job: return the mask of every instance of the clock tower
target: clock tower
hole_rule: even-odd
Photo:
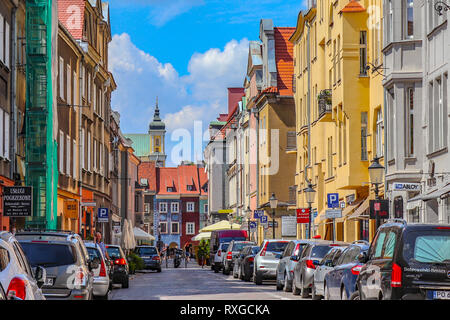
[[[158,103],[158,96],[156,99],[156,104],[154,116],[153,120],[150,124],[148,134],[149,132],[150,144],[151,152],[149,157],[151,161],[155,161],[157,167],[165,167],[165,164],[167,156],[165,153],[165,135],[166,131],[164,122],[160,119],[160,113]]]

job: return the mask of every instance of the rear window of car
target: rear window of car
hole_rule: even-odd
[[[411,232],[406,237],[403,252],[404,259],[408,262],[433,263],[443,263],[450,264],[450,230],[437,230],[435,231],[427,232],[427,234],[416,232]]]
[[[233,246],[232,251],[240,251],[245,247],[249,245],[249,243],[234,243]]]
[[[252,250],[252,254],[255,255],[260,251],[260,247],[253,247]]]
[[[66,244],[33,243],[25,243],[24,241],[21,245],[29,261],[32,266],[53,267],[68,265],[73,265],[76,261],[76,253],[70,244]]]
[[[101,257],[99,251],[96,249],[95,248],[87,247],[88,255],[89,253],[89,257],[92,261],[93,258],[97,258],[101,259]]]
[[[156,248],[152,247],[140,247],[142,248],[137,248],[137,253],[140,255],[152,255],[157,254],[157,252]]]
[[[329,251],[331,247],[326,245],[316,245],[318,246],[314,246],[311,251],[310,257],[316,259],[322,259]]]
[[[266,249],[267,251],[276,252],[283,252],[288,244],[290,243],[288,242],[269,242],[267,247]]]
[[[229,243],[225,243],[221,244],[220,250],[224,251],[227,250],[227,249],[229,245]]]
[[[108,247],[107,250],[108,256],[112,258],[113,259],[122,258],[120,250],[118,247]]]

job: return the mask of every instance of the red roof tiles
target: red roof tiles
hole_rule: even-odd
[[[297,29],[293,27],[274,27],[275,49],[275,56],[277,68],[277,83],[278,91],[280,95],[292,96],[293,94],[292,77],[294,73],[293,54],[293,44],[288,40],[295,31]]]
[[[363,12],[367,10],[359,3],[359,1],[354,0],[350,0],[350,2],[339,12],[347,12],[345,13],[352,12]]]
[[[155,168],[156,175],[157,195],[172,195],[176,196],[183,195],[189,195],[193,196],[208,195],[201,188],[207,181],[207,175],[203,168],[200,168],[195,165],[185,165],[171,168],[164,167],[162,168]],[[169,187],[175,188],[173,192],[168,192],[167,189]],[[188,185],[193,185],[193,190],[188,190]]]
[[[78,40],[82,39],[83,31],[84,18],[85,8],[85,0],[58,0],[58,19],[71,34],[74,38]]]
[[[138,172],[139,184],[141,181],[141,179],[147,179],[148,181],[148,187],[150,191],[155,191],[155,193],[157,189],[156,182],[156,169],[155,162],[151,161],[149,162],[141,162],[141,163],[138,167]]]

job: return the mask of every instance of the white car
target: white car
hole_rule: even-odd
[[[4,231],[0,233],[0,283],[6,294],[7,298],[13,297],[19,300],[46,300],[40,288],[43,286],[46,280],[46,272],[44,268],[37,266],[33,272],[20,244],[11,233]]]
[[[110,269],[105,257],[102,252],[98,244],[90,242],[85,242],[85,245],[88,251],[91,260],[98,259],[99,263],[97,268],[92,270],[94,275],[93,286],[93,297],[108,301],[111,287],[110,274]]]
[[[224,256],[226,256],[226,251],[228,247],[229,243],[228,242],[226,243],[221,243],[216,254],[214,256],[214,263],[212,267],[212,269],[216,272],[214,273],[218,273],[223,267]]]

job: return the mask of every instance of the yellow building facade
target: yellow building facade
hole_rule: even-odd
[[[377,145],[383,146],[382,131],[377,135],[376,130],[383,127],[375,120],[383,105],[382,76],[378,74],[375,66],[382,64],[381,53],[381,28],[380,15],[373,17],[373,12],[381,12],[381,1],[341,1],[319,0],[306,13],[300,12],[296,30],[289,40],[294,44],[296,125],[297,137],[297,157],[295,182],[297,187],[297,208],[308,208],[303,190],[311,183],[315,193],[315,201],[311,207],[316,214],[311,235],[320,235],[322,239],[334,239],[349,242],[360,239],[372,240],[374,232],[374,221],[368,219],[369,199],[375,199],[370,185],[368,168],[375,155],[374,151]],[[325,216],[328,208],[327,197],[331,193],[339,193],[339,204],[345,205],[342,211],[343,216],[334,222]],[[307,238],[307,225],[299,225],[298,238]],[[378,62],[372,59],[377,56]]]

